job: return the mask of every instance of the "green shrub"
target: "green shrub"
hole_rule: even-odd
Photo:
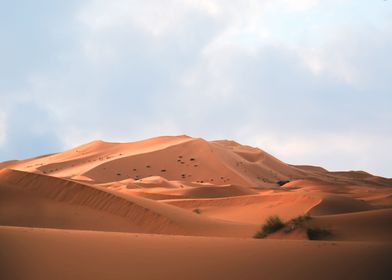
[[[284,227],[284,224],[278,216],[270,216],[262,226],[260,231],[257,232],[254,236],[254,238],[263,238],[267,236],[267,235],[277,231]]]
[[[307,231],[307,235],[309,240],[322,240],[327,238],[332,235],[331,231],[326,229],[318,228],[308,228]]]

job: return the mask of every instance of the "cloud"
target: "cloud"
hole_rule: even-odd
[[[370,5],[365,1],[268,0],[258,1],[189,0],[183,1],[112,1],[90,0],[63,6],[50,6],[53,16],[49,17],[47,11],[41,11],[45,24],[41,23],[40,12],[31,16],[15,30],[21,39],[13,44],[9,33],[6,48],[0,55],[6,63],[0,66],[0,71],[7,75],[6,83],[0,80],[0,97],[7,101],[2,109],[7,117],[7,137],[0,154],[1,160],[68,148],[98,138],[110,141],[129,141],[162,134],[187,134],[209,138],[229,138],[265,148],[285,160],[305,163],[322,164],[332,169],[348,168],[367,169],[387,175],[391,173],[387,156],[381,152],[384,139],[392,139],[392,114],[388,106],[391,102],[390,89],[392,85],[388,75],[391,71],[390,50],[392,46],[392,23],[384,2]],[[23,142],[38,142],[30,152]],[[26,46],[30,41],[34,43],[30,53],[26,53]],[[27,119],[34,124],[25,131]],[[326,145],[331,147],[330,153],[323,154]],[[33,33],[29,38],[23,39],[24,33]],[[11,26],[17,23],[9,19]],[[377,154],[379,159],[370,159]]]

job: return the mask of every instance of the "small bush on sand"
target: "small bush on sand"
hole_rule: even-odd
[[[284,224],[278,216],[270,216],[262,226],[260,231],[257,232],[254,236],[254,238],[263,238],[267,236],[267,235],[277,231],[284,227]]]
[[[309,240],[322,240],[328,238],[332,234],[330,230],[319,228],[308,228],[307,231],[307,235]]]
[[[192,211],[197,214],[201,214],[201,209],[197,208]]]
[[[260,239],[264,238],[268,235],[266,234],[261,230],[257,232],[256,233],[253,237],[253,238]]]
[[[287,222],[286,226],[285,233],[289,233],[293,231],[298,228],[299,228],[307,221],[311,219],[311,216],[307,214],[299,216],[293,218],[288,222]]]
[[[291,181],[283,180],[279,180],[281,181],[277,181],[276,184],[280,186],[282,186],[290,182]]]

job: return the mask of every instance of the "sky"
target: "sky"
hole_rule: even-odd
[[[162,135],[188,135],[209,140],[228,139],[261,148],[288,163],[320,165],[330,170],[364,170],[381,176],[392,177],[392,1],[374,0],[263,0],[256,1],[236,0],[111,0],[74,0],[64,1],[42,0],[0,1],[0,161],[24,158],[61,151],[97,139],[126,142]]]

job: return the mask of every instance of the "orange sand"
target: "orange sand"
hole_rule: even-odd
[[[391,274],[387,260],[391,258],[392,214],[392,179],[377,177],[362,171],[330,172],[320,167],[288,165],[259,149],[241,145],[232,141],[207,141],[186,136],[159,137],[131,143],[111,143],[95,141],[64,152],[25,160],[0,163],[0,214],[1,270],[0,279],[259,279],[263,276],[267,279],[313,279],[316,273],[318,279],[388,279]],[[330,229],[332,234],[327,241],[307,241],[304,227],[290,233],[277,232],[264,240],[255,240],[251,238],[268,216],[278,215],[285,221],[306,213],[312,216],[307,226]],[[277,181],[291,181],[283,186],[278,186]]]

